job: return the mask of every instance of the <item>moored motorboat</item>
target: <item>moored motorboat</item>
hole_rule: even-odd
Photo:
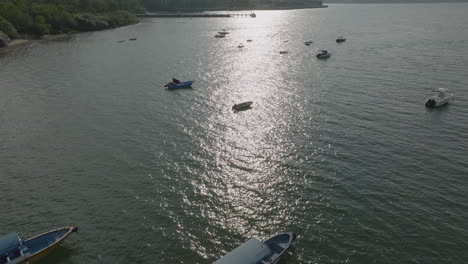
[[[133,38],[128,39],[131,41],[134,41],[138,39],[135,37]]]
[[[438,93],[434,95],[426,100],[425,105],[427,107],[435,107],[444,105],[450,103],[454,101],[454,94],[452,93],[448,94],[448,89],[442,88],[438,88],[432,91]]]
[[[326,50],[322,50],[315,56],[319,59],[326,59],[330,58],[331,54]]]
[[[278,52],[281,54],[288,54],[288,51],[283,50],[283,51]]]
[[[231,33],[229,32],[227,32],[227,31],[223,29],[223,30],[218,32],[218,34],[222,35],[226,35]]]
[[[196,81],[187,81],[185,82],[181,82],[177,83],[171,82],[165,85],[164,87],[167,87],[169,91],[170,90],[175,89],[192,88],[191,85]]]
[[[17,233],[11,233],[0,238],[0,264],[25,264],[37,261],[47,255],[72,233],[77,232],[78,228],[74,226],[67,227],[56,229],[36,236],[24,241],[20,239]]]
[[[311,41],[306,41],[304,44],[308,46],[312,44],[314,42],[310,40]]]
[[[295,233],[289,232],[281,232],[263,242],[255,238],[252,238],[213,263],[214,264],[277,264],[281,256],[284,254],[296,237]]]
[[[243,48],[244,46],[241,42],[238,46],[238,48]]]
[[[337,43],[341,43],[346,41],[346,38],[345,38],[342,36],[337,39],[336,40]]]
[[[227,35],[223,34],[219,34],[215,35],[215,38],[223,38]]]
[[[235,112],[251,109],[252,107],[250,106],[254,103],[251,101],[246,101],[248,102],[244,102],[239,104],[234,104],[234,106],[232,108],[233,111]]]
[[[253,40],[252,39],[248,39],[247,42],[252,42]]]

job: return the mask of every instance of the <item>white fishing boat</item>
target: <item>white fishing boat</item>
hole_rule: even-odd
[[[434,95],[426,100],[425,105],[427,107],[435,107],[443,105],[450,103],[454,101],[454,94],[452,93],[447,93],[449,89],[442,88],[438,88],[432,91],[438,93]]]
[[[281,232],[263,242],[255,238],[252,238],[213,263],[214,264],[277,264],[282,256],[290,246],[297,236],[291,232]]]

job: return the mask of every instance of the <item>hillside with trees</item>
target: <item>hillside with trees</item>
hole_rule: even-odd
[[[141,0],[0,0],[0,48],[2,45],[2,39],[11,38],[17,38],[21,35],[26,35],[38,37],[48,34],[57,34],[99,30],[118,27],[139,22],[134,13],[143,11]]]

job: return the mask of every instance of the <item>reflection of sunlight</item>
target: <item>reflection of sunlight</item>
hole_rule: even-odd
[[[320,156],[320,146],[313,146],[316,130],[310,125],[315,117],[313,105],[321,99],[320,78],[315,78],[320,72],[312,48],[303,44],[303,29],[290,28],[290,24],[295,22],[294,11],[262,11],[257,13],[257,19],[241,18],[210,20],[209,29],[202,28],[203,38],[198,39],[204,48],[199,57],[187,59],[180,71],[189,66],[196,85],[192,91],[174,92],[174,96],[185,96],[187,104],[176,108],[181,119],[173,122],[183,129],[182,144],[187,143],[187,153],[182,154],[177,151],[185,146],[174,146],[175,155],[185,155],[167,166],[181,176],[177,186],[186,186],[186,182],[191,187],[180,191],[174,190],[181,199],[183,214],[193,221],[189,223],[176,212],[168,215],[177,226],[176,231],[186,246],[205,258],[213,257],[211,250],[215,247],[223,251],[228,244],[250,236],[265,237],[286,228],[293,223],[304,206],[304,198],[298,188],[306,181],[299,167],[310,156]],[[233,114],[231,106],[246,101],[254,101],[253,108]],[[222,39],[214,38],[214,34],[223,29],[230,31],[229,35]],[[298,154],[305,144],[312,150],[306,154]],[[200,241],[201,233],[208,234],[210,243]],[[291,51],[286,56],[278,53],[282,50]],[[243,43],[244,48],[238,48],[238,43]],[[188,142],[183,142],[183,137],[189,137]],[[314,70],[305,73],[304,68]],[[309,83],[309,79],[314,79],[314,84]]]
[[[288,181],[281,172],[282,163],[280,157],[288,154],[291,150],[286,138],[282,138],[288,130],[288,118],[282,110],[289,105],[292,94],[287,88],[295,83],[288,84],[284,76],[288,74],[290,65],[286,57],[278,54],[285,42],[278,35],[276,24],[283,23],[282,12],[272,12],[267,15],[261,15],[255,26],[243,25],[254,20],[238,19],[239,24],[233,23],[231,33],[223,44],[223,60],[219,63],[214,76],[222,76],[223,81],[210,95],[210,101],[218,106],[202,125],[206,130],[207,137],[199,141],[206,152],[210,153],[210,163],[216,163],[214,173],[206,172],[198,188],[202,195],[211,197],[212,208],[207,208],[207,217],[215,225],[234,233],[245,235],[249,234],[254,235],[260,230],[266,231],[272,227],[288,221],[287,191],[284,187]],[[243,112],[235,113],[231,112],[231,105],[246,101],[254,101],[253,109]],[[236,46],[241,42],[246,46],[241,49]],[[245,41],[252,38],[252,42]]]

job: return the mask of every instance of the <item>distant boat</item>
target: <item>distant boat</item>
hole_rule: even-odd
[[[439,93],[435,95],[426,100],[425,105],[427,107],[435,107],[444,105],[450,103],[454,101],[454,95],[453,93],[447,94],[445,93],[449,91],[447,90],[449,89],[439,88],[432,91]]]
[[[341,43],[346,41],[346,38],[345,38],[342,36],[337,39],[336,40],[337,43]]]
[[[253,13],[249,15],[251,16],[249,17],[256,18],[256,14],[254,13]]]
[[[255,238],[250,239],[235,249],[213,263],[214,264],[277,264],[282,256],[290,246],[297,236],[291,232],[284,232],[276,235],[263,242]]]
[[[248,39],[247,42],[252,42],[254,40]]]
[[[187,81],[185,82],[175,83],[171,82],[165,85],[168,89],[169,90],[176,89],[191,88],[191,85],[195,82],[193,81]]]
[[[214,36],[217,38],[223,38],[227,35],[223,34],[218,34]]]
[[[305,44],[306,45],[308,46],[314,42],[312,41],[306,41]]]
[[[120,42],[125,42],[125,40],[120,40],[116,42],[122,43]]]
[[[243,48],[244,46],[241,42],[238,46],[238,48]]]
[[[228,32],[223,29],[223,31],[218,32],[218,34],[222,35],[226,35],[231,33],[229,32]]]
[[[137,38],[131,38],[128,40],[133,41],[137,40]]]
[[[278,53],[283,54],[288,54],[288,51],[281,51]]]
[[[60,228],[36,236],[24,241],[20,239],[17,233],[11,233],[0,238],[0,264],[25,264],[37,261],[47,255],[72,233],[77,232],[78,228],[74,226],[70,226],[68,227]]]
[[[320,53],[319,53],[315,56],[319,59],[326,59],[330,58],[331,54],[326,50],[321,50]]]
[[[251,101],[246,101],[248,102],[244,102],[239,104],[234,104],[234,106],[232,108],[233,111],[235,112],[251,109],[252,107],[250,106],[254,103]]]

